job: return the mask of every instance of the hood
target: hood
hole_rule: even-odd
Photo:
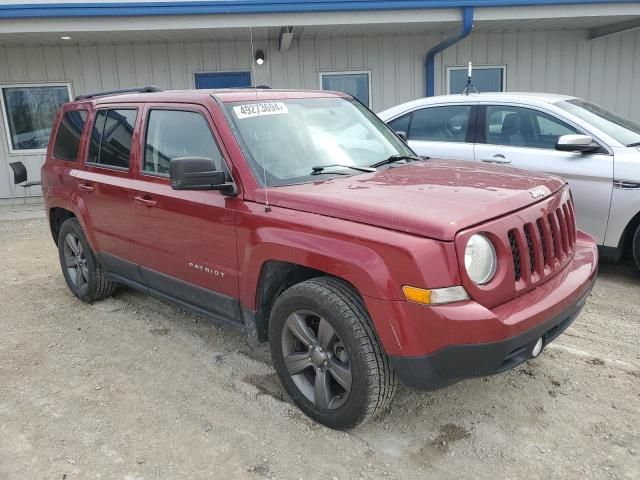
[[[270,205],[347,220],[446,241],[452,241],[458,231],[523,208],[539,201],[562,188],[565,182],[558,177],[511,168],[464,161],[427,160],[388,168],[374,173],[335,178],[315,183],[288,186],[269,189]]]

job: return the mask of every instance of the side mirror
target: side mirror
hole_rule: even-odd
[[[592,137],[585,135],[564,135],[559,137],[556,146],[556,150],[570,152],[583,152],[581,153],[591,152],[599,149],[599,145],[595,143]]]
[[[408,140],[407,133],[403,131],[395,131],[396,135],[407,144]]]
[[[216,169],[215,163],[212,159],[204,157],[180,157],[171,159],[169,168],[171,185],[174,190],[219,190],[232,195],[236,194],[235,184],[226,182],[226,177],[224,172]]]

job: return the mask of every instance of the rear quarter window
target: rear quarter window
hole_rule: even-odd
[[[53,149],[53,157],[60,160],[71,161],[73,162],[78,160],[79,150],[81,138],[87,119],[87,111],[84,110],[68,111],[62,116],[57,131]]]

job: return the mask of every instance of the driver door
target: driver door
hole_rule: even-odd
[[[211,190],[173,190],[169,178],[169,163],[173,157],[205,157],[213,159],[218,169],[229,173],[220,144],[214,135],[213,123],[206,109],[194,104],[160,105],[149,104],[145,110],[145,123],[141,140],[143,146],[131,189],[132,211],[136,227],[135,243],[141,274],[153,293],[180,300],[225,320],[240,321],[240,312],[238,298],[238,267],[236,241],[236,208],[240,199]]]

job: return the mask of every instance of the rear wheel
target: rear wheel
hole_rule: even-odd
[[[102,268],[97,261],[76,218],[70,218],[63,223],[60,229],[58,237],[58,244],[59,256],[63,274],[69,288],[75,296],[88,303],[103,299],[113,294],[117,285],[106,277]]]
[[[278,298],[272,312],[269,328],[270,346],[275,368],[284,386],[294,403],[311,418],[331,428],[346,429],[364,422],[382,411],[391,401],[395,388],[396,380],[374,332],[367,312],[358,294],[348,285],[337,279],[325,277],[306,281],[291,287]]]

